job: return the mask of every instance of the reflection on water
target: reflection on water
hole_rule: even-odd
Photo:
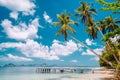
[[[96,79],[91,77],[91,75],[87,75],[87,77],[85,74],[75,73],[55,73],[57,74],[53,73],[36,73],[35,70],[36,72],[36,68],[34,67],[8,67],[4,68],[0,68],[0,80],[109,80],[107,79]],[[88,72],[90,71],[85,71]]]

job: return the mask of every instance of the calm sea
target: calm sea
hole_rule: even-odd
[[[5,68],[0,68],[0,80],[94,80],[89,77],[88,78],[85,76],[84,75],[85,73],[89,73],[91,71],[86,71],[86,72],[82,74],[80,73],[36,73],[36,67],[3,67]],[[97,80],[102,80],[100,79],[94,79]],[[104,80],[106,79],[101,79]]]

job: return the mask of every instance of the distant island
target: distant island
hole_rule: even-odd
[[[74,65],[70,66],[66,65],[59,65],[55,64],[51,65],[45,63],[37,64],[25,64],[27,65],[23,64],[18,65],[13,63],[9,63],[1,66],[0,67],[100,67],[98,66],[82,66],[76,65],[78,66]]]

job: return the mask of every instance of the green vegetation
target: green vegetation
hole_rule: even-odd
[[[112,10],[114,14],[115,13],[120,13],[120,0],[118,0],[111,2],[107,2],[104,0],[96,0],[104,6],[104,7],[100,9],[104,11]]]
[[[72,33],[75,33],[75,30],[69,25],[78,25],[78,23],[73,21],[73,20],[70,19],[70,14],[67,14],[65,11],[64,13],[58,14],[57,15],[58,20],[59,18],[59,22],[54,22],[54,25],[57,26],[62,26],[58,32],[56,34],[57,36],[61,34],[63,35],[65,40],[67,40],[68,33],[67,29],[68,30]]]
[[[91,38],[96,39],[97,37],[97,28],[96,30],[94,19],[93,20],[92,15],[96,15],[96,9],[92,8],[85,2],[81,2],[81,6],[79,8],[75,9],[76,15],[75,13],[76,18],[77,16],[79,20],[80,18],[81,20],[85,25],[86,26],[88,27],[86,29],[85,32],[88,32],[88,34]]]
[[[107,16],[109,17],[105,17],[105,19],[95,22],[93,15],[96,15],[96,9],[91,7],[87,2],[81,2],[81,3],[80,7],[75,9],[76,14],[75,15],[76,17],[84,23],[85,27],[85,32],[87,32],[89,37],[90,36],[93,39],[98,39],[98,34],[101,34],[102,40],[102,41],[106,43],[104,44],[105,48],[102,54],[103,55],[99,55],[90,48],[83,43],[79,40],[78,40],[72,36],[70,36],[72,39],[84,46],[92,52],[101,59],[99,60],[100,66],[105,66],[103,67],[111,68],[115,69],[116,76],[118,79],[119,80],[120,78],[120,73],[119,75],[120,67],[120,28],[119,24],[120,22],[119,20],[114,18],[110,15]],[[57,32],[57,36],[58,35],[62,34],[64,36],[65,40],[67,40],[68,34],[67,30],[68,31],[72,32],[70,33],[75,33],[75,30],[71,27],[69,26],[72,24],[78,25],[78,23],[70,19],[70,14],[63,12],[65,13],[59,14],[57,14],[57,18],[59,19],[59,22],[55,22],[54,25],[57,26],[61,26],[60,30]],[[104,7],[100,9],[104,11],[110,10],[114,12],[115,13],[119,12],[120,8],[120,0],[116,0],[115,2],[107,2],[104,0],[96,0],[104,6]]]

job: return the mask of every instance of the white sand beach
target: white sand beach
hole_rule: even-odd
[[[68,79],[69,78],[64,78],[60,80],[96,80],[109,79],[107,78],[112,79],[113,77],[113,75],[107,74],[81,74],[77,76],[76,74],[76,76],[72,78],[72,77]]]
[[[112,79],[113,77],[113,75],[107,74],[65,74],[61,75],[57,75],[59,76],[53,75],[57,77],[55,78],[54,79],[52,75],[52,78],[48,77],[50,78],[46,80],[103,80]]]

